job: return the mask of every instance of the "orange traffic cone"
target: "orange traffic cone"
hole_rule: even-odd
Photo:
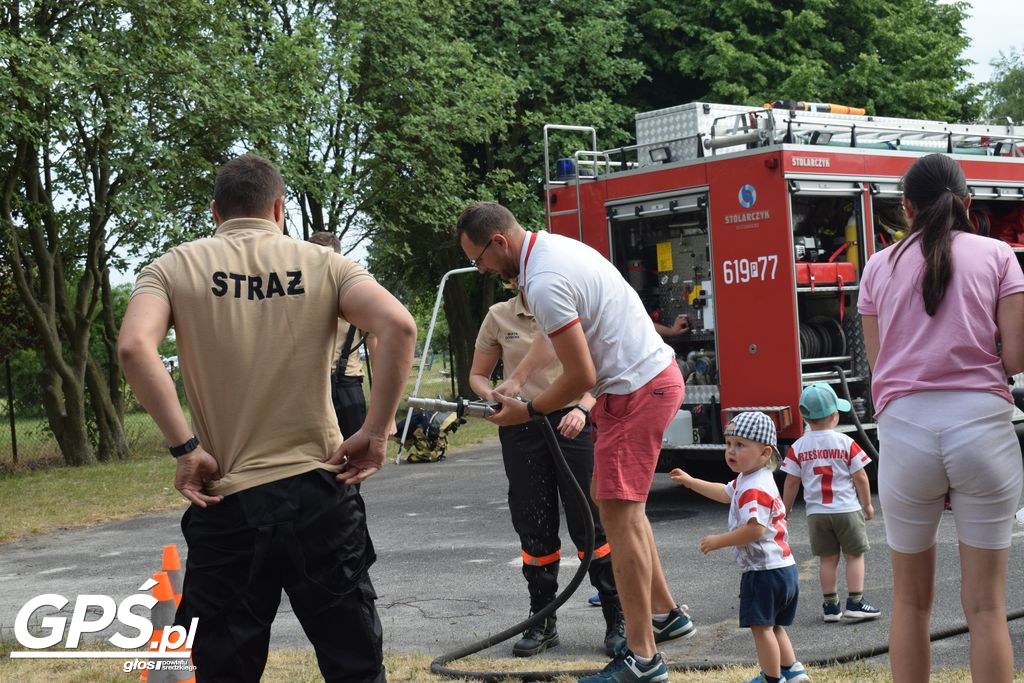
[[[157,572],[152,577],[157,583],[152,590],[153,597],[157,599],[157,603],[151,611],[151,622],[154,628],[149,650],[157,651],[163,638],[164,629],[173,625],[176,611],[175,598],[167,572]],[[147,680],[151,683],[174,683],[195,682],[194,671],[177,667],[185,663],[185,659],[153,660],[158,668],[143,671],[140,680]],[[172,651],[184,650],[184,643],[175,648],[168,648]],[[191,657],[187,663],[191,666]]]
[[[168,575],[176,606],[180,605],[182,595],[183,579],[184,573],[181,564],[177,546],[173,544],[163,546],[163,552],[162,571]]]

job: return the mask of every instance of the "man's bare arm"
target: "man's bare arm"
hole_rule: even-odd
[[[126,377],[136,397],[153,419],[170,445],[184,444],[193,434],[179,402],[173,380],[163,364],[158,352],[159,345],[165,337],[169,328],[170,306],[164,299],[150,294],[139,294],[131,299],[125,313],[118,339],[118,357]],[[202,444],[196,450],[177,459],[175,486],[185,498],[200,507],[221,502],[222,496],[210,496],[204,493],[205,481],[219,477],[218,464]]]
[[[371,372],[375,377],[380,364],[384,362],[378,358],[377,351],[377,339],[376,335],[367,333],[365,344]],[[388,427],[388,432],[390,436],[395,436],[397,429],[393,418]]]
[[[681,314],[676,316],[671,326],[667,326],[657,322],[653,323],[656,331],[663,337],[677,336],[686,333],[690,332],[690,326],[688,316]]]
[[[557,410],[585,392],[593,388],[596,383],[596,369],[581,326],[577,324],[562,331],[550,339],[555,353],[562,366],[563,372],[550,387],[534,400],[534,406],[537,411],[546,413]]]
[[[118,338],[118,356],[126,377],[140,403],[155,421],[168,443],[175,445],[183,443],[191,437],[192,433],[179,402],[173,380],[158,353],[159,345],[167,335],[170,319],[170,307],[166,301],[152,294],[140,294],[131,299],[126,310]]]
[[[376,374],[379,361],[377,358],[377,339],[376,335],[367,333],[364,343],[366,348],[366,351],[369,362],[371,373]]]

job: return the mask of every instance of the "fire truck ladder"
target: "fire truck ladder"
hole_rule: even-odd
[[[545,186],[575,184],[576,208],[551,212],[550,192],[545,191],[545,196],[548,232],[552,229],[552,217],[576,214],[577,220],[578,238],[583,241],[580,187],[581,179],[594,180],[615,170],[628,170],[637,166],[639,162],[627,160],[627,155],[635,151],[639,155],[646,151],[653,161],[671,161],[670,157],[663,159],[657,158],[658,153],[667,154],[665,144],[692,141],[695,146],[697,158],[704,157],[705,137],[703,133],[651,143],[637,144],[602,150],[597,149],[596,128],[587,126],[577,126],[550,124],[544,124],[544,152]],[[583,132],[590,132],[592,137],[592,149],[576,150],[573,155],[574,172],[570,178],[565,180],[552,179],[550,175],[550,163],[549,130],[557,130]],[[587,175],[579,169],[585,166],[592,168],[591,174]]]
[[[960,126],[942,125],[914,130],[890,124],[856,123],[837,122],[825,124],[798,121],[790,119],[787,123],[785,136],[782,141],[818,145],[843,146],[859,148],[979,155],[1024,157],[1020,146],[1024,141],[1024,134],[1016,134],[1010,125],[1005,133],[989,127],[964,125]]]
[[[577,151],[574,156],[574,171],[572,175],[574,179],[576,200],[576,208],[558,211],[553,215],[565,215],[576,214],[580,241],[582,241],[582,217],[580,199],[580,180],[579,163],[581,155],[600,154],[597,150],[597,141],[596,128],[591,126],[582,126],[551,124],[545,124],[543,128],[544,161],[545,181],[545,198],[548,233],[552,231],[552,216],[549,186],[553,184],[567,184],[568,181],[552,181],[550,174],[549,137],[549,131],[562,131],[589,132],[591,136],[591,150],[585,150]]]
[[[951,124],[942,122],[850,115],[833,115],[760,108],[745,115],[728,115],[715,118],[704,144],[714,154],[717,150],[744,145],[755,147],[777,144],[799,144],[959,154],[1024,157],[1024,136],[1009,119],[1006,126],[992,126],[980,124]]]

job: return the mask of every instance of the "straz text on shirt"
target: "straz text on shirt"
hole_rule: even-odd
[[[278,273],[271,271],[267,276],[247,274],[219,271],[213,273],[211,292],[218,297],[223,297],[232,292],[235,299],[259,300],[268,299],[278,296],[282,297],[306,294],[302,282],[302,270],[285,271],[286,285],[282,280]]]

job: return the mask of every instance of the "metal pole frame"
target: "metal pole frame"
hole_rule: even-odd
[[[584,126],[549,124],[545,124],[543,128],[543,143],[545,183],[544,187],[545,197],[546,220],[548,232],[552,232],[551,217],[550,186],[551,182],[549,161],[549,131],[567,131],[590,132],[592,140],[592,152],[598,153],[596,128],[591,126]],[[575,178],[577,201],[576,209],[578,214],[580,209],[579,202],[579,186],[580,178],[579,174],[578,157],[576,157],[577,165]],[[581,242],[582,240],[582,231],[581,218],[577,218],[580,225]]]
[[[11,373],[10,359],[8,356],[4,361],[5,368],[8,410],[12,448],[12,464],[18,464],[18,458],[17,435],[14,402],[14,398]]]
[[[421,359],[417,377],[411,396],[418,396],[420,386],[426,363],[426,351],[429,349],[445,285],[450,276],[479,271],[474,266],[452,269],[443,275],[440,281],[430,323],[421,354]],[[408,409],[398,449],[394,463],[399,465],[414,408],[411,405]]]

